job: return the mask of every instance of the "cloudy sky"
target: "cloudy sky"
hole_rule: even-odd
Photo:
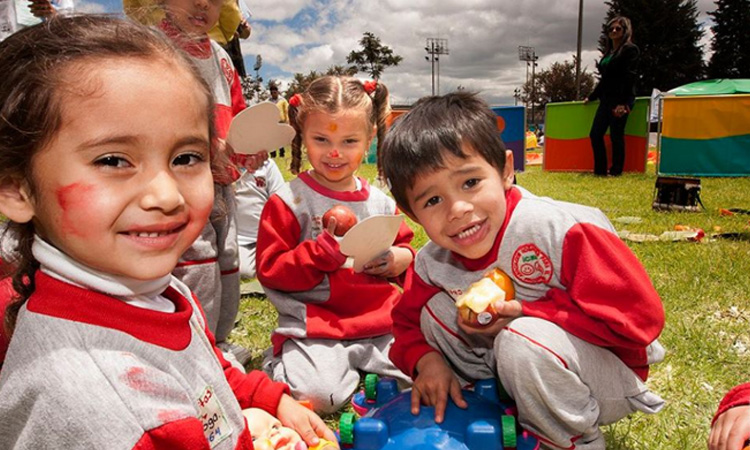
[[[441,57],[439,63],[440,92],[445,93],[459,86],[481,92],[486,101],[494,105],[513,105],[513,90],[522,85],[526,77],[526,64],[518,59],[518,46],[533,46],[539,58],[537,70],[546,68],[556,61],[570,60],[576,51],[577,39],[578,0],[245,0],[251,13],[252,36],[241,42],[247,68],[251,71],[257,54],[262,55],[263,65],[260,74],[265,80],[276,79],[281,80],[282,92],[295,72],[324,71],[333,64],[345,65],[348,52],[359,48],[358,41],[366,30],[372,32],[404,59],[399,66],[386,69],[382,81],[389,86],[394,104],[408,104],[431,92],[431,64],[425,58],[426,38],[447,38],[449,54]],[[598,36],[607,9],[602,0],[584,0],[582,52],[583,68],[594,72],[594,60],[599,56],[596,48]],[[121,10],[120,2],[113,0],[78,0],[78,10],[94,12],[115,12]],[[709,50],[710,19],[705,12],[715,10],[714,0],[698,0],[699,22],[704,28],[704,49]]]

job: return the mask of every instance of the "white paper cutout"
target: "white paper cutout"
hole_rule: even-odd
[[[294,129],[286,123],[279,123],[279,110],[275,104],[268,102],[264,102],[248,108],[239,113],[232,121],[225,141],[233,147],[235,153],[244,154],[254,154],[264,150],[269,152],[290,144],[295,135]]]
[[[362,272],[364,265],[376,257],[387,251],[393,244],[404,217],[400,215],[373,215],[359,222],[346,233],[340,243],[341,253],[354,258],[353,269],[357,272]]]

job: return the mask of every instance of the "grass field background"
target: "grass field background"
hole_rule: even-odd
[[[660,339],[668,352],[664,362],[653,367],[647,384],[668,401],[662,413],[649,416],[639,413],[605,429],[609,449],[620,450],[651,449],[705,449],[711,419],[721,398],[733,385],[750,380],[748,368],[750,351],[750,241],[711,238],[711,233],[750,233],[750,215],[723,216],[718,212],[722,208],[750,208],[750,178],[702,178],[702,195],[705,211],[695,213],[655,212],[651,208],[656,178],[652,165],[645,174],[627,174],[617,178],[597,178],[588,174],[544,172],[537,166],[517,175],[517,183],[536,194],[600,208],[613,222],[618,230],[655,234],[674,229],[675,225],[687,225],[704,229],[708,235],[700,242],[626,242],[643,263],[663,301],[666,312],[666,326]],[[264,350],[270,346],[269,335],[276,323],[276,311],[262,295],[243,296],[239,323],[229,339],[252,350],[253,358],[249,367],[259,368]],[[410,223],[416,235],[413,245],[418,249],[428,240],[419,226]],[[360,175],[372,181],[376,178],[374,165],[362,165]],[[640,217],[642,222],[627,225],[616,220],[621,217]],[[276,159],[286,178],[292,178],[286,167],[288,161]],[[337,416],[326,418],[335,425]]]

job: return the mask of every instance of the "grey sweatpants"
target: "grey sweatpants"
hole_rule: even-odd
[[[434,298],[428,305],[433,311],[432,315],[424,307],[421,317],[421,327],[429,343],[440,350],[462,381],[468,381],[497,376],[506,390],[517,404],[520,424],[539,437],[546,446],[590,450],[606,448],[599,426],[617,421],[635,411],[657,413],[664,405],[664,401],[649,390],[635,373],[610,351],[577,338],[549,321],[528,317],[517,318],[496,336],[491,348],[464,334],[450,315],[456,310],[452,300]],[[443,317],[445,322],[438,322],[435,317]]]
[[[342,407],[354,393],[360,381],[360,371],[398,379],[401,388],[410,384],[411,380],[392,364],[387,355],[394,339],[390,334],[369,339],[342,341],[327,339],[292,339],[285,341],[281,354],[277,357],[266,357],[262,368],[276,381],[282,381],[289,385],[293,398],[311,401],[316,412],[323,414],[333,413]]]

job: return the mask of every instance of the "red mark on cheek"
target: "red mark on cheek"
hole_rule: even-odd
[[[86,231],[91,218],[94,216],[95,204],[95,191],[94,186],[80,183],[75,183],[58,188],[56,192],[57,201],[62,213],[61,223],[62,231],[66,233],[84,237],[87,235]]]

